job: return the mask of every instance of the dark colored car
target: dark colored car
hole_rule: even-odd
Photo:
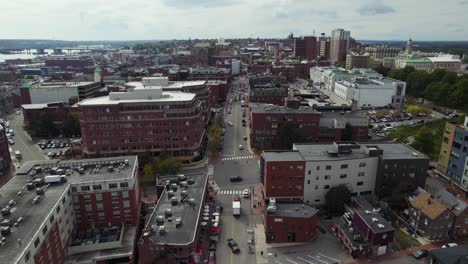
[[[230,248],[231,248],[232,252],[237,254],[241,251],[240,250],[237,243],[234,239],[230,238],[228,240],[227,238],[227,243]]]
[[[414,253],[413,256],[414,258],[419,259],[426,257],[427,257],[428,253],[428,251],[423,249],[424,250],[419,250]]]
[[[238,176],[231,176],[230,179],[231,182],[237,182],[242,181],[242,177]]]

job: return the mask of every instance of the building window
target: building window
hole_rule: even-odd
[[[347,178],[347,174],[341,174],[340,176],[340,180],[341,179]]]
[[[81,186],[81,191],[89,191],[90,189],[90,187],[88,186]]]
[[[112,200],[113,199],[117,199],[118,197],[118,193],[116,192],[112,192],[111,195]]]
[[[320,166],[317,166],[317,171],[321,170],[320,169]]]
[[[71,189],[73,193],[76,193],[77,192],[77,188],[76,187],[72,187]]]
[[[297,166],[297,168],[296,166],[297,170],[302,171],[303,170],[303,166]]]
[[[365,183],[363,181],[359,181],[358,183],[357,181],[357,186],[361,186]]]
[[[102,194],[98,193],[99,194],[95,194],[95,197],[96,201],[101,201],[102,199]]]
[[[120,182],[120,187],[123,188],[128,188],[129,184],[128,186],[128,182],[122,182],[121,184]]]
[[[92,211],[92,205],[90,204],[86,204],[85,207],[85,211],[89,212]]]
[[[348,164],[342,164],[341,167],[341,169],[347,169],[348,168]]]
[[[25,262],[28,262],[31,257],[31,255],[30,251],[28,251],[25,256]]]
[[[308,175],[311,175],[311,170],[308,170]]]
[[[123,191],[122,194],[123,199],[124,198],[128,198],[129,196],[129,192],[127,191]]]
[[[331,170],[332,168],[332,166],[328,165],[327,165],[325,169],[327,170]]]
[[[48,229],[47,225],[45,225],[42,231],[43,235],[45,235],[47,233]]]
[[[330,187],[330,185],[326,185],[325,184],[324,189],[329,189]]]
[[[130,217],[131,215],[131,210],[125,210],[124,213],[125,217]]]
[[[112,202],[112,207],[114,208],[118,208],[119,206],[119,202]]]
[[[100,185],[93,185],[93,190],[101,190],[102,188],[103,187],[99,184]]]
[[[113,217],[115,218],[119,218],[120,216],[120,211],[113,211]]]
[[[358,178],[359,177],[365,176],[365,172],[359,172],[358,174]]]
[[[58,207],[57,205],[56,212],[59,213],[61,209],[60,204]]]
[[[129,208],[130,206],[130,201],[126,200],[127,201],[123,201],[123,207],[125,208]]]
[[[326,175],[324,176],[325,180],[330,180],[331,178],[331,176],[330,175]]]
[[[366,165],[366,163],[365,162],[361,162],[359,165],[359,167],[365,167]]]
[[[117,188],[117,183],[110,183],[109,186],[110,189],[114,189]]]
[[[50,223],[53,224],[54,218],[55,220],[54,215],[52,215],[49,220],[50,220]]]
[[[307,180],[307,184],[310,184],[310,180]]]
[[[36,239],[34,243],[35,248],[37,248],[37,246],[38,246],[40,242],[40,238],[39,237],[37,238]]]
[[[84,200],[86,201],[90,201],[91,199],[91,195],[87,194],[85,195],[83,195]]]
[[[102,203],[98,203],[96,204],[97,210],[103,210],[104,208],[103,209],[103,204]]]

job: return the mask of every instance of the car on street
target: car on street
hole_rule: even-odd
[[[243,138],[243,140],[247,140],[247,136],[243,136],[242,140]]]
[[[237,182],[242,181],[242,177],[240,176],[231,176],[230,179],[231,182]]]
[[[413,255],[414,258],[419,259],[427,257],[428,253],[428,251],[423,249],[421,250],[416,251]]]
[[[250,193],[249,189],[244,189],[243,192],[243,197],[246,198],[250,198]]]
[[[14,140],[10,139],[9,138],[8,142],[10,145],[14,145],[15,144]]]
[[[240,201],[240,196],[238,195],[233,195],[233,201]]]
[[[443,244],[442,248],[449,248],[458,246],[458,244],[456,243],[449,243],[444,245]]]
[[[230,238],[228,240],[227,238],[227,243],[230,248],[231,248],[232,252],[236,254],[240,253],[240,250],[237,243],[234,239]]]
[[[239,145],[239,150],[243,150],[244,149],[243,145]]]
[[[233,126],[233,123],[232,122],[228,122],[229,127],[230,126]]]

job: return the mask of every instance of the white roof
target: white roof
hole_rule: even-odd
[[[196,94],[191,93],[175,92],[162,92],[161,97],[157,98],[136,96],[130,99],[126,99],[112,100],[110,96],[106,96],[86,99],[78,103],[79,106],[84,106],[105,105],[111,105],[123,103],[151,102],[172,102],[187,101],[191,101],[195,98]],[[127,93],[132,93],[131,91]]]
[[[441,55],[443,56],[431,57],[426,58],[428,59],[432,62],[461,62],[461,61],[458,55]]]

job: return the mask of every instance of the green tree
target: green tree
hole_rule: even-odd
[[[159,155],[156,160],[156,172],[161,175],[174,174],[175,174],[180,170],[182,165],[181,161],[177,159],[172,157],[165,151],[161,151]]]
[[[334,215],[341,215],[344,213],[345,205],[349,205],[351,202],[351,192],[347,186],[343,184],[341,184],[330,188],[330,190],[326,193],[325,197],[326,201],[326,205],[330,214]]]
[[[456,83],[458,79],[458,74],[452,71],[447,71],[443,77],[441,81],[445,83],[451,84],[452,85]]]
[[[154,181],[154,172],[153,165],[151,163],[146,163],[148,164],[145,164],[143,169],[144,175],[144,179],[142,179],[146,182],[150,182]]]
[[[450,103],[449,98],[454,89],[452,86],[447,83],[445,83],[438,81],[440,82],[433,82],[428,85],[424,93],[426,98],[432,101],[436,104],[444,106],[448,106]]]
[[[80,122],[78,113],[74,112],[70,112],[67,117],[64,121],[63,126],[63,134],[68,137],[72,136],[73,135],[80,135],[81,133],[80,126]]]
[[[461,79],[456,82],[454,86],[454,90],[450,97],[451,101],[455,107],[461,108],[465,110],[468,110],[468,79]]]
[[[424,95],[424,91],[426,87],[429,83],[430,81],[429,74],[425,71],[414,71],[408,75],[406,79],[407,85],[407,94],[412,95],[418,97],[420,97]]]
[[[303,140],[303,136],[299,129],[299,125],[294,123],[287,122],[285,123],[279,124],[278,133],[279,142],[280,148],[289,149],[291,149],[293,144],[295,143],[299,143]]]
[[[432,112],[428,109],[417,105],[408,105],[407,108],[407,112],[413,115],[417,115],[423,113],[427,115],[428,115]]]
[[[429,156],[431,155],[434,150],[433,138],[433,134],[431,130],[428,128],[423,127],[419,130],[415,136],[413,143],[410,145],[414,148]]]
[[[353,129],[350,123],[346,123],[341,139],[343,141],[351,141],[353,138]]]
[[[376,67],[373,69],[384,76],[388,76],[388,72],[389,73],[391,69],[387,67],[380,65]]]
[[[433,82],[437,82],[441,81],[447,72],[445,69],[438,68],[438,69],[433,70],[430,74],[430,80]]]

